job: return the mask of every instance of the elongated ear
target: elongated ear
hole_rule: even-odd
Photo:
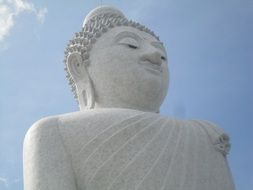
[[[94,89],[88,72],[85,63],[83,63],[82,57],[80,53],[74,52],[76,53],[71,53],[67,58],[67,68],[69,72],[75,83],[77,96],[79,104],[80,109],[83,110],[88,109],[92,109],[94,106],[95,101],[94,98]]]
[[[87,69],[83,67],[82,61],[82,57],[80,53],[74,52],[76,53],[71,53],[67,58],[67,68],[73,79],[76,83],[80,80],[81,80],[84,74],[86,74],[84,70],[86,70]]]

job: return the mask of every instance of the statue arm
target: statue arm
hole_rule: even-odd
[[[209,137],[211,142],[214,146],[216,150],[223,154],[225,157],[228,153],[229,155],[230,145],[230,140],[228,135],[220,128],[219,128],[212,123],[211,123],[207,121],[201,121],[199,120],[200,125],[205,129]]]
[[[58,125],[57,118],[45,118],[35,123],[29,130],[26,135],[24,142],[23,162],[24,168],[24,190],[76,190],[75,180],[71,163],[70,157],[64,146],[62,138],[58,129]]]
[[[202,127],[203,127],[206,132],[208,136],[210,141],[212,144],[214,148],[221,156],[215,157],[217,158],[217,162],[221,162],[219,164],[219,166],[221,166],[223,162],[223,167],[220,167],[220,169],[222,169],[223,176],[222,177],[223,185],[227,185],[222,188],[223,189],[235,190],[235,185],[234,187],[233,179],[229,166],[227,162],[227,158],[226,157],[228,153],[229,155],[230,146],[229,137],[223,130],[212,123],[211,123],[207,121],[199,120],[194,120]],[[218,159],[218,158],[222,158],[220,159]]]

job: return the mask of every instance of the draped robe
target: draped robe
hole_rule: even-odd
[[[181,120],[173,118],[168,118],[158,114],[126,109],[101,109],[91,111],[68,114],[57,117],[57,128],[56,133],[60,134],[65,150],[68,154],[75,182],[76,190],[233,190],[234,187],[226,158],[230,146],[228,136],[220,129],[205,121],[195,120]]]

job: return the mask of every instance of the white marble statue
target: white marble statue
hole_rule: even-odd
[[[64,61],[68,78],[74,94],[82,111],[44,118],[35,123],[27,132],[24,143],[24,190],[31,190],[233,190],[234,186],[226,158],[230,146],[228,137],[222,130],[207,122],[196,120],[182,120],[164,117],[158,114],[168,88],[168,68],[165,48],[156,35],[145,27],[135,22],[127,20],[120,11],[111,7],[103,6],[95,9],[86,17],[81,31],[75,35],[68,45],[65,53],[66,57]]]

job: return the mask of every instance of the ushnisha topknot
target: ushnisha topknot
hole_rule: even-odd
[[[69,72],[67,68],[67,60],[68,56],[72,53],[80,53],[82,58],[82,63],[87,66],[90,64],[89,55],[93,45],[100,36],[112,28],[119,26],[130,26],[136,28],[140,30],[148,33],[153,36],[159,41],[159,37],[155,35],[153,31],[150,30],[144,26],[136,22],[127,19],[122,12],[115,8],[110,6],[101,6],[94,9],[85,17],[82,28],[80,32],[75,33],[74,37],[68,42],[65,52],[65,58],[63,62],[65,66],[64,70],[66,71],[66,76],[69,81],[69,86],[70,84],[75,99],[78,101],[75,83]]]
[[[93,18],[103,14],[112,14],[116,16],[116,15],[121,17],[125,18],[124,14],[122,12],[115,8],[110,6],[100,6],[96,8],[89,12],[87,16],[85,18],[83,24],[83,28],[87,22]]]

